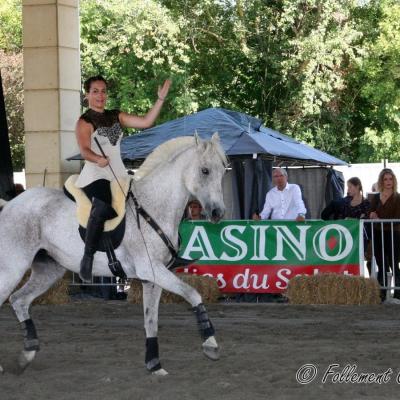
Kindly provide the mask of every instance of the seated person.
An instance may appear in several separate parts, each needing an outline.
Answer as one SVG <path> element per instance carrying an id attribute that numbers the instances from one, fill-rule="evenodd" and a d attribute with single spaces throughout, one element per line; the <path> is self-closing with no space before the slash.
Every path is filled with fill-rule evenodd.
<path id="1" fill-rule="evenodd" d="M 186 216 L 185 220 L 205 220 L 205 218 L 203 214 L 202 213 L 202 209 L 203 211 L 201 204 L 197 199 L 190 200 L 187 206 Z"/>
<path id="2" fill-rule="evenodd" d="M 362 184 L 359 178 L 354 177 L 347 180 L 347 190 L 348 196 L 342 199 L 332 201 L 321 213 L 321 218 L 325 220 L 334 219 L 342 219 L 351 218 L 360 219 L 367 218 L 370 207 L 370 202 L 363 197 L 363 191 Z"/>
<path id="3" fill-rule="evenodd" d="M 279 168 L 274 168 L 272 175 L 274 186 L 266 195 L 264 207 L 260 215 L 253 214 L 253 220 L 265 219 L 280 220 L 288 220 L 305 221 L 305 216 L 307 211 L 303 201 L 301 191 L 299 185 L 288 183 L 288 176 L 286 170 Z"/>

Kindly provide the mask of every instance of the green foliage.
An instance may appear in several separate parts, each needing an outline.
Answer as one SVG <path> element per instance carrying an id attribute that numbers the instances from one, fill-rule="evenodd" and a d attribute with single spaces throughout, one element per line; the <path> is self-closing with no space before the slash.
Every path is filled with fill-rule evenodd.
<path id="1" fill-rule="evenodd" d="M 367 39 L 365 44 L 366 54 L 360 67 L 355 74 L 360 90 L 360 107 L 363 112 L 362 117 L 365 133 L 360 142 L 360 159 L 368 161 L 377 161 L 384 158 L 398 161 L 400 157 L 400 138 L 398 134 L 400 126 L 400 3 L 396 0 L 382 0 L 372 3 L 370 11 L 377 21 L 375 30 L 365 33 Z"/>
<path id="2" fill-rule="evenodd" d="M 398 133 L 400 121 L 400 2 L 395 0 L 250 0 L 80 0 L 82 79 L 94 74 L 103 74 L 110 82 L 109 106 L 140 114 L 147 112 L 156 98 L 157 87 L 168 77 L 173 78 L 173 86 L 158 123 L 209 107 L 223 107 L 247 113 L 260 118 L 269 126 L 351 162 L 377 161 L 385 157 L 397 162 L 400 157 L 400 139 Z M 0 0 L 0 46 L 10 57 L 21 49 L 21 0 Z M 22 117 L 22 67 L 6 67 L 10 75 L 7 96 L 12 96 L 12 112 L 10 125 L 20 132 Z M 13 155 L 21 154 L 22 143 L 20 133 L 13 134 Z"/>
<path id="3" fill-rule="evenodd" d="M 130 0 L 82 0 L 81 5 L 81 31 L 82 73 L 84 78 L 94 74 L 102 73 L 109 81 L 110 107 L 120 108 L 126 111 L 141 114 L 146 113 L 156 99 L 158 86 L 168 77 L 174 79 L 174 85 L 161 118 L 170 119 L 182 114 L 193 111 L 193 106 L 183 89 L 184 80 L 183 76 L 188 59 L 186 53 L 186 45 L 179 39 L 181 19 L 173 19 L 166 8 L 161 6 L 154 1 Z"/>
<path id="4" fill-rule="evenodd" d="M 199 109 L 214 106 L 228 107 L 262 118 L 266 125 L 295 137 L 332 154 L 350 161 L 379 160 L 383 154 L 392 159 L 399 159 L 397 149 L 399 78 L 399 4 L 397 0 L 372 0 L 363 3 L 355 0 L 279 0 L 266 2 L 262 0 L 211 1 L 207 0 L 165 0 L 161 2 L 186 21 L 184 34 L 186 43 L 190 46 L 187 84 L 196 96 Z"/>
<path id="5" fill-rule="evenodd" d="M 22 0 L 0 0 L 0 68 L 3 86 L 3 94 L 4 94 L 10 145 L 14 171 L 19 171 L 23 169 L 25 164 L 24 143 L 24 127 L 23 104 L 23 70 L 22 47 Z"/>
<path id="6" fill-rule="evenodd" d="M 22 0 L 0 0 L 0 49 L 9 52 L 18 52 L 22 47 Z"/>
<path id="7" fill-rule="evenodd" d="M 21 171 L 24 167 L 25 162 L 24 145 L 24 121 L 23 114 L 24 110 L 23 95 L 23 66 L 22 53 L 6 53 L 0 49 L 0 67 L 3 86 L 3 90 L 7 115 L 7 121 L 9 133 L 9 137 L 13 166 L 14 171 Z"/>

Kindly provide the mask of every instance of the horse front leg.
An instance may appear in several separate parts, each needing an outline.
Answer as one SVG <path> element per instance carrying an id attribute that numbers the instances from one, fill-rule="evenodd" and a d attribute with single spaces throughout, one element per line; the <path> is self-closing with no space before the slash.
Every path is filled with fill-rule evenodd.
<path id="1" fill-rule="evenodd" d="M 206 309 L 204 304 L 200 302 L 200 304 L 192 308 L 192 309 L 196 316 L 200 334 L 203 340 L 202 346 L 204 354 L 209 358 L 214 361 L 219 359 L 219 348 L 217 342 L 215 338 L 215 330 L 210 320 Z"/>
<path id="2" fill-rule="evenodd" d="M 155 273 L 153 277 L 155 284 L 168 291 L 179 295 L 192 305 L 192 309 L 196 317 L 201 337 L 203 341 L 202 345 L 203 353 L 211 360 L 219 360 L 219 347 L 215 337 L 215 330 L 210 320 L 205 306 L 199 293 L 189 285 L 182 281 L 170 271 L 164 267 L 158 269 Z"/>
<path id="3" fill-rule="evenodd" d="M 142 282 L 143 290 L 144 325 L 146 336 L 146 346 L 145 363 L 148 371 L 155 375 L 163 376 L 168 374 L 168 372 L 162 368 L 159 358 L 158 335 L 158 316 L 159 304 L 162 288 L 150 282 L 144 281 Z"/>

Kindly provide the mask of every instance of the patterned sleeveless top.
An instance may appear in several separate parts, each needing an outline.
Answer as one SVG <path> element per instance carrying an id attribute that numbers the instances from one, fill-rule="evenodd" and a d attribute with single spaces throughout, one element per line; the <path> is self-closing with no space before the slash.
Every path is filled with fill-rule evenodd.
<path id="1" fill-rule="evenodd" d="M 94 130 L 91 136 L 91 150 L 98 154 L 102 154 L 93 138 L 97 138 L 105 154 L 109 157 L 110 165 L 117 177 L 123 178 L 127 176 L 126 170 L 123 164 L 120 153 L 120 144 L 123 134 L 123 132 L 118 118 L 120 110 L 105 110 L 102 114 L 89 108 L 80 118 L 91 124 Z M 115 178 L 108 166 L 101 168 L 95 163 L 85 160 L 85 164 L 75 184 L 78 187 L 82 188 L 99 179 L 105 179 L 111 181 Z"/>

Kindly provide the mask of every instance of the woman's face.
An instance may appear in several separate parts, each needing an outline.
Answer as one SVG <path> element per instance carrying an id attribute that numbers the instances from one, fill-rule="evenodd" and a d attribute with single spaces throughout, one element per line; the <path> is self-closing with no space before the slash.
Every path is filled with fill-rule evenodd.
<path id="1" fill-rule="evenodd" d="M 393 176 L 391 174 L 387 173 L 388 174 L 384 174 L 383 181 L 383 188 L 387 190 L 393 190 L 394 183 L 393 180 Z"/>
<path id="2" fill-rule="evenodd" d="M 348 182 L 347 185 L 347 192 L 349 196 L 353 197 L 357 195 L 361 192 L 358 186 L 351 184 L 353 183 Z"/>
<path id="3" fill-rule="evenodd" d="M 88 101 L 89 108 L 99 112 L 103 112 L 105 108 L 107 99 L 107 90 L 105 82 L 101 81 L 92 81 L 89 92 L 85 95 Z"/>

